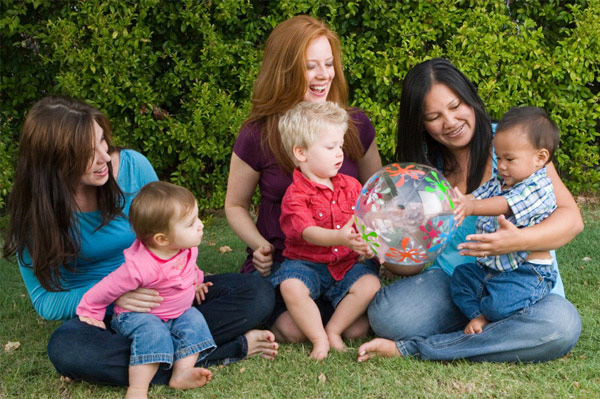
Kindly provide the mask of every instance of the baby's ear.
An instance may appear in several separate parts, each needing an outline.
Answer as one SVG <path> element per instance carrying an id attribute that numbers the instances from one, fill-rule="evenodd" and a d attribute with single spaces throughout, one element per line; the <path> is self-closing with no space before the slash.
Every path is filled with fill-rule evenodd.
<path id="1" fill-rule="evenodd" d="M 292 152 L 296 162 L 294 163 L 305 162 L 306 160 L 306 149 L 302 147 L 298 146 L 294 146 L 292 150 Z"/>
<path id="2" fill-rule="evenodd" d="M 542 167 L 548 163 L 550 159 L 550 154 L 548 150 L 544 148 L 538 150 L 536 156 L 537 166 L 541 168 Z"/>
<path id="3" fill-rule="evenodd" d="M 162 233 L 156 233 L 152 238 L 152 242 L 158 247 L 169 245 L 169 240 L 166 234 Z"/>

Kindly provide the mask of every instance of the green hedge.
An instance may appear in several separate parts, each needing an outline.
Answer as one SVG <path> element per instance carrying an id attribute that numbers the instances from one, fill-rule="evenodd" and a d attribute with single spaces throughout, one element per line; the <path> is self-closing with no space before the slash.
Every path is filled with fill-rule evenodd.
<path id="1" fill-rule="evenodd" d="M 223 206 L 231 149 L 240 126 L 249 110 L 252 86 L 259 67 L 266 37 L 277 23 L 296 14 L 307 13 L 327 21 L 341 37 L 352 104 L 369 112 L 375 126 L 383 162 L 392 160 L 395 143 L 394 130 L 402 79 L 410 67 L 430 57 L 447 57 L 476 82 L 493 118 L 498 118 L 511 106 L 529 104 L 546 108 L 562 130 L 561 147 L 558 153 L 558 166 L 570 189 L 576 193 L 600 190 L 598 123 L 600 119 L 600 0 L 580 1 L 466 1 L 308 0 L 300 1 L 198 0 L 164 1 L 154 0 L 54 1 L 46 0 L 1 0 L 0 29 L 0 211 L 4 206 L 12 178 L 16 144 L 23 119 L 31 104 L 46 94 L 64 94 L 88 100 L 108 114 L 113 124 L 117 144 L 139 150 L 149 157 L 160 177 L 193 189 L 203 209 Z"/>

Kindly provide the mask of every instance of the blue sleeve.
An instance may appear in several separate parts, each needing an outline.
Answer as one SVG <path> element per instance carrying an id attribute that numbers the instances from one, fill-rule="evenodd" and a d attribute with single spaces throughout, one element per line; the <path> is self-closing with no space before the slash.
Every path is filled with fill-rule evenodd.
<path id="1" fill-rule="evenodd" d="M 65 320 L 75 317 L 75 310 L 84 294 L 93 285 L 93 281 L 87 286 L 61 291 L 54 292 L 48 291 L 43 287 L 35 276 L 31 266 L 25 266 L 19 261 L 20 272 L 32 302 L 34 309 L 43 319 L 50 320 Z M 23 254 L 24 258 L 28 257 L 28 254 Z"/>

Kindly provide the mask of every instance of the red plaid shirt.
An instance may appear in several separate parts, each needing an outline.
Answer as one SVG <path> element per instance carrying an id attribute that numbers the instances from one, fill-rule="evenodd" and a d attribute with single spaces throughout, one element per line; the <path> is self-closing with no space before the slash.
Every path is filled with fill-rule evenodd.
<path id="1" fill-rule="evenodd" d="M 346 273 L 357 262 L 358 254 L 347 247 L 341 245 L 330 247 L 313 245 L 302 239 L 302 233 L 307 227 L 316 226 L 328 229 L 341 229 L 353 215 L 356 202 L 362 187 L 360 183 L 353 177 L 339 173 L 331 179 L 334 187 L 333 191 L 326 186 L 311 181 L 302 174 L 298 168 L 293 172 L 293 182 L 288 188 L 282 200 L 280 223 L 285 236 L 285 248 L 283 255 L 288 258 L 327 264 L 330 273 L 335 280 L 342 280 Z"/>

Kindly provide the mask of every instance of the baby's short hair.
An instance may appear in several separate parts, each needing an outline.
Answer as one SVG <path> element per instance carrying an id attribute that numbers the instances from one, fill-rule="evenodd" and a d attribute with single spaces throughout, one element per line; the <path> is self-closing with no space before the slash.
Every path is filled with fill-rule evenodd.
<path id="1" fill-rule="evenodd" d="M 138 239 L 147 246 L 152 246 L 154 235 L 159 233 L 168 234 L 172 220 L 179 220 L 188 214 L 194 209 L 196 202 L 194 195 L 186 188 L 171 183 L 159 181 L 155 181 L 147 184 L 142 188 L 132 202 L 130 209 L 129 216 L 130 223 Z"/>
<path id="2" fill-rule="evenodd" d="M 521 107 L 515 107 L 506 112 L 498 123 L 496 131 L 496 134 L 516 127 L 521 127 L 523 131 L 528 137 L 532 145 L 537 149 L 547 149 L 550 155 L 549 162 L 553 159 L 553 155 L 559 144 L 559 130 L 557 126 L 543 109 L 532 106 L 525 106 Z"/>
<path id="3" fill-rule="evenodd" d="M 283 146 L 291 159 L 294 159 L 293 152 L 294 146 L 307 148 L 315 142 L 321 128 L 326 124 L 339 125 L 345 132 L 348 127 L 348 112 L 333 102 L 308 102 L 304 101 L 299 103 L 287 111 L 279 120 L 278 126 L 280 133 Z"/>

